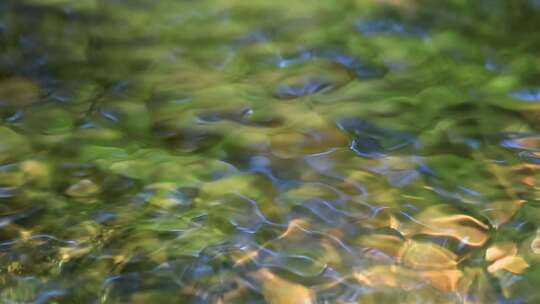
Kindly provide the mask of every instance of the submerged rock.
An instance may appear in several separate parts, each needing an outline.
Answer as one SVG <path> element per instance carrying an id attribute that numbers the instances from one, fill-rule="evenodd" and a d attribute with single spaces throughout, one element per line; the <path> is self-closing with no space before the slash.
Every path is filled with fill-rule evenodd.
<path id="1" fill-rule="evenodd" d="M 409 241 L 404 244 L 399 253 L 401 263 L 405 266 L 414 269 L 426 270 L 445 269 L 455 268 L 458 263 L 458 258 L 456 254 L 445 248 L 432 243 Z"/>
<path id="2" fill-rule="evenodd" d="M 28 105 L 38 101 L 40 93 L 40 86 L 33 81 L 26 78 L 18 77 L 11 78 L 0 81 L 0 106 L 5 105 L 15 107 L 19 107 Z"/>
<path id="3" fill-rule="evenodd" d="M 505 270 L 517 274 L 521 273 L 530 266 L 522 257 L 518 256 L 505 256 L 495 262 L 487 268 L 488 272 L 492 273 L 496 272 L 500 270 Z"/>
<path id="4" fill-rule="evenodd" d="M 257 276 L 261 277 L 263 282 L 262 292 L 266 301 L 270 304 L 314 304 L 316 303 L 313 291 L 302 285 L 290 282 L 275 275 L 266 269 L 262 269 L 257 272 Z"/>
<path id="5" fill-rule="evenodd" d="M 9 128 L 0 126 L 0 164 L 18 159 L 18 158 L 27 153 L 30 152 L 30 146 L 26 138 Z"/>
<path id="6" fill-rule="evenodd" d="M 89 179 L 83 179 L 78 182 L 72 185 L 65 190 L 66 194 L 73 197 L 80 198 L 92 197 L 99 193 L 99 188 L 94 182 Z"/>

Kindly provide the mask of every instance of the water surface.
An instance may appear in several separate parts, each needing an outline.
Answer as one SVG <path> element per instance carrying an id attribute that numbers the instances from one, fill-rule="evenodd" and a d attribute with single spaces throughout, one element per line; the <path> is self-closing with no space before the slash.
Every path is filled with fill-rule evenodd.
<path id="1" fill-rule="evenodd" d="M 535 303 L 540 301 L 540 253 L 538 187 L 540 159 L 540 70 L 539 51 L 540 4 L 535 0 L 447 1 L 320 1 L 204 0 L 200 1 L 84 0 L 4 0 L 0 5 L 0 298 L 3 303 L 345 303 Z"/>

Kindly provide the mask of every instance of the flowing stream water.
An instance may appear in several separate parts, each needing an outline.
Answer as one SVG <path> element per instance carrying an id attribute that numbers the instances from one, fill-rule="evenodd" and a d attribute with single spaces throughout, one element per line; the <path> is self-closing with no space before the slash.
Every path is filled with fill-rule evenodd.
<path id="1" fill-rule="evenodd" d="M 277 304 L 374 303 L 540 303 L 540 189 L 540 0 L 417 1 L 413 0 L 268 1 L 264 0 L 1 0 L 0 5 L 0 303 L 264 303 Z"/>

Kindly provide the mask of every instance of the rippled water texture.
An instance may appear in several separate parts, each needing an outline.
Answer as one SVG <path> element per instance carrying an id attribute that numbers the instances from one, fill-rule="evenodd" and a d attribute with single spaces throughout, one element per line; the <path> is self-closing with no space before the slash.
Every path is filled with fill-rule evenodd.
<path id="1" fill-rule="evenodd" d="M 538 174 L 540 166 L 540 2 L 533 0 L 421 1 L 393 0 L 288 1 L 244 0 L 153 1 L 131 0 L 1 0 L 0 5 L 0 303 L 254 303 L 289 304 L 338 303 L 540 303 L 540 215 Z"/>

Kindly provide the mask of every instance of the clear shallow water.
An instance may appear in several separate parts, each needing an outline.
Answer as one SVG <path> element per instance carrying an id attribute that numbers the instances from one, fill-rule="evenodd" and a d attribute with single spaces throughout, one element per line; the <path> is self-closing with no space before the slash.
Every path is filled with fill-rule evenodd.
<path id="1" fill-rule="evenodd" d="M 0 297 L 5 303 L 354 303 L 538 303 L 540 239 L 537 235 L 538 224 L 539 104 L 539 41 L 534 33 L 540 19 L 537 1 L 447 1 L 436 5 L 420 1 L 346 1 L 322 3 L 282 1 L 111 1 L 3 1 L 0 5 Z"/>

